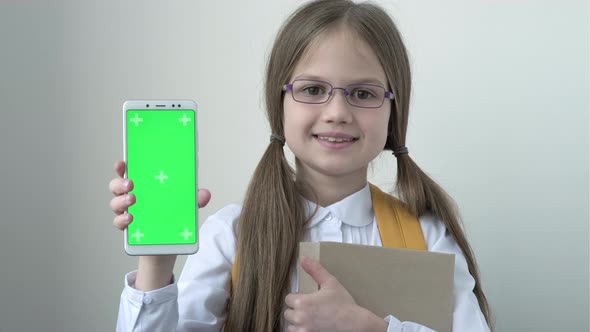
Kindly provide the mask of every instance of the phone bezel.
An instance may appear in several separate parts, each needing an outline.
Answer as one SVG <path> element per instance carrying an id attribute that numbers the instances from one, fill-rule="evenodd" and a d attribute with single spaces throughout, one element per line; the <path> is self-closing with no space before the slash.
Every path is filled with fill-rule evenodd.
<path id="1" fill-rule="evenodd" d="M 128 100 L 123 105 L 123 134 L 124 156 L 125 165 L 127 162 L 127 131 L 126 114 L 129 109 L 140 110 L 175 110 L 171 104 L 181 104 L 180 109 L 187 109 L 194 110 L 195 116 L 195 183 L 195 197 L 198 197 L 198 137 L 198 122 L 197 118 L 198 111 L 196 102 L 189 100 L 144 100 Z M 129 255 L 133 256 L 148 255 L 187 255 L 196 253 L 198 250 L 199 237 L 198 212 L 199 208 L 197 202 L 195 202 L 197 214 L 195 219 L 196 221 L 195 230 L 196 242 L 193 244 L 185 244 L 140 245 L 130 245 L 127 240 L 128 236 L 127 228 L 125 228 L 123 239 L 125 252 Z M 125 170 L 124 178 L 127 178 L 127 170 Z M 147 103 L 151 107 L 146 107 Z"/>

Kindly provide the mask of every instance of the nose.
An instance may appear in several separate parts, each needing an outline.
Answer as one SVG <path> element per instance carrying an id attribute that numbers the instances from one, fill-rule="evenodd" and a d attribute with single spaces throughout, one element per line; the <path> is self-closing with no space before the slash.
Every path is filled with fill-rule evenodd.
<path id="1" fill-rule="evenodd" d="M 352 107 L 346 100 L 346 90 L 342 88 L 333 88 L 331 93 L 330 98 L 324 105 L 324 109 L 322 112 L 322 119 L 327 122 L 344 123 L 350 123 L 352 120 L 352 113 L 350 109 Z M 341 90 L 341 97 L 336 92 L 337 90 Z"/>

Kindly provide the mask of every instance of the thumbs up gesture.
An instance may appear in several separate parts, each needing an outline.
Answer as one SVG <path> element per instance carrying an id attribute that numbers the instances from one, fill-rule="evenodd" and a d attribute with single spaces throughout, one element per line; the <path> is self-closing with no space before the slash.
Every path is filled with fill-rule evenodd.
<path id="1" fill-rule="evenodd" d="M 315 260 L 305 256 L 300 259 L 300 264 L 304 271 L 312 277 L 319 286 L 319 290 L 310 294 L 299 294 L 291 293 L 286 296 L 285 302 L 288 307 L 284 313 L 284 317 L 289 324 L 288 331 L 293 332 L 336 331 L 387 331 L 387 323 L 366 309 L 357 305 L 352 297 L 336 278 L 332 275 Z"/>

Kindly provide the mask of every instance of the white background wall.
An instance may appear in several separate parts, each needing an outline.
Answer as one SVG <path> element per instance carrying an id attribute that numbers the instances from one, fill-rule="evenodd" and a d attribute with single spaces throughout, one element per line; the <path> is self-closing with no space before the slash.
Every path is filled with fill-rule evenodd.
<path id="1" fill-rule="evenodd" d="M 137 259 L 124 255 L 122 234 L 113 227 L 108 182 L 114 175 L 112 164 L 123 155 L 121 106 L 124 100 L 138 98 L 192 98 L 200 104 L 200 183 L 214 193 L 210 205 L 199 212 L 202 220 L 229 202 L 240 202 L 251 174 L 267 143 L 270 134 L 263 114 L 261 88 L 265 60 L 280 23 L 301 1 L 73 1 L 7 0 L 0 5 L 0 331 L 113 331 L 124 272 L 135 269 Z M 589 6 L 587 1 L 478 0 L 474 1 L 398 1 L 381 1 L 398 24 L 409 49 L 414 78 L 408 145 L 413 159 L 455 198 L 461 209 L 467 232 L 480 264 L 484 286 L 496 317 L 498 331 L 589 331 L 589 296 L 589 135 Z M 396 163 L 390 153 L 377 158 L 371 179 L 387 190 L 393 185 Z"/>

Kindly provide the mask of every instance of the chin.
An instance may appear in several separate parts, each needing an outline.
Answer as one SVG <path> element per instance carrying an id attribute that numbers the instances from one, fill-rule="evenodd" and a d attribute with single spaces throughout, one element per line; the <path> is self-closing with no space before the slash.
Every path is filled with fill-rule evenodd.
<path id="1" fill-rule="evenodd" d="M 355 167 L 349 163 L 342 162 L 337 164 L 330 164 L 322 165 L 315 170 L 327 176 L 338 177 L 350 175 L 362 171 L 362 168 L 358 167 Z"/>

